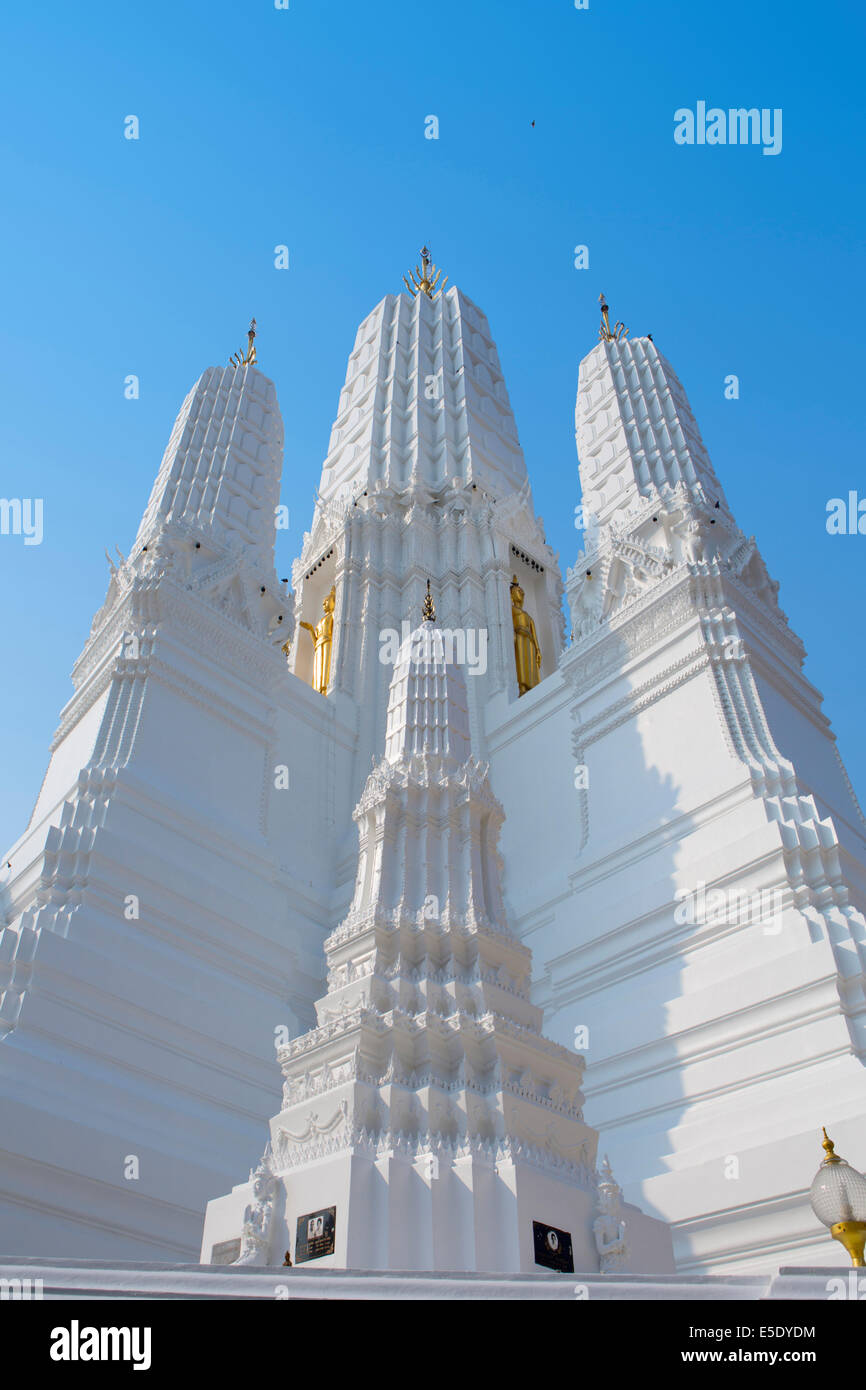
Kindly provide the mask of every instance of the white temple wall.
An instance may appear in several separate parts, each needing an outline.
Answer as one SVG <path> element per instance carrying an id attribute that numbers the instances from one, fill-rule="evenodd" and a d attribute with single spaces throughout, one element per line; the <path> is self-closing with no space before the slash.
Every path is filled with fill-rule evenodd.
<path id="1" fill-rule="evenodd" d="M 589 783 L 585 793 L 588 840 L 576 865 L 620 846 L 625 848 L 647 833 L 647 828 L 689 813 L 743 781 L 743 770 L 725 746 L 719 727 L 712 674 L 704 669 L 662 698 L 648 700 L 622 721 L 610 720 L 610 732 L 588 740 L 583 752 Z M 632 687 L 620 700 L 628 701 L 644 672 L 623 683 Z M 605 690 L 606 701 L 617 704 L 618 688 Z M 583 742 L 581 723 L 575 725 L 576 741 Z M 593 701 L 586 700 L 586 715 L 591 717 Z"/>
<path id="2" fill-rule="evenodd" d="M 66 1113 L 60 1105 L 49 1114 L 26 1103 L 3 1099 L 3 1119 L 12 1137 L 5 1137 L 0 1190 L 0 1222 L 4 1249 L 11 1255 L 74 1257 L 85 1242 L 92 1259 L 118 1259 L 123 1251 L 137 1251 L 135 1259 L 186 1261 L 194 1254 L 201 1225 L 197 1191 L 223 1179 L 219 1169 L 200 1162 L 186 1165 L 166 1159 L 160 1148 L 138 1144 L 138 1154 L 147 1189 L 136 1193 L 137 1215 L 130 1221 L 129 1189 L 134 1183 L 118 1184 L 117 1175 L 129 1151 L 125 1135 L 108 1131 Z M 32 1087 L 39 1079 L 29 1068 L 25 1078 Z"/>
<path id="3" fill-rule="evenodd" d="M 573 725 L 568 710 L 557 710 L 547 681 L 497 723 L 487 711 L 492 780 L 507 813 L 502 839 L 506 863 L 529 862 L 530 872 L 504 878 L 517 932 L 535 951 L 535 1000 L 545 1006 L 545 1031 L 567 1046 L 581 1027 L 587 1061 L 585 1114 L 600 1131 L 628 1198 L 673 1224 L 678 1261 L 685 1268 L 763 1269 L 778 1247 L 817 1257 L 822 1244 L 804 1189 L 814 1164 L 814 1125 L 863 1114 L 866 1078 L 851 1050 L 860 998 L 857 959 L 841 925 L 830 928 L 797 908 L 789 883 L 793 823 L 783 829 L 774 812 L 803 820 L 800 858 L 811 881 L 824 871 L 808 824 L 810 790 L 854 855 L 861 854 L 856 808 L 819 712 L 817 692 L 792 668 L 781 636 L 778 654 L 745 615 L 741 629 L 755 658 L 732 676 L 712 642 L 723 639 L 686 614 L 658 641 L 630 660 L 629 623 L 564 658 L 579 689 Z M 682 896 L 714 885 L 763 905 L 768 921 L 676 921 Z M 764 801 L 752 780 L 762 766 L 774 792 L 773 741 L 793 763 L 800 781 L 800 802 Z M 569 772 L 580 757 L 590 773 L 586 793 L 547 772 L 567 759 Z M 862 870 L 843 850 L 839 856 L 854 895 L 862 891 Z M 849 1004 L 840 970 L 848 958 L 853 978 Z M 734 751 L 741 738 L 752 739 L 751 764 Z M 545 767 L 543 790 L 528 794 L 539 767 Z M 750 672 L 759 701 L 745 702 Z M 730 1178 L 728 1158 L 740 1164 L 737 1180 Z"/>
<path id="4" fill-rule="evenodd" d="M 519 933 L 522 916 L 529 911 L 541 912 L 568 890 L 567 873 L 575 858 L 579 841 L 578 802 L 574 782 L 574 760 L 571 748 L 572 722 L 569 711 L 570 699 L 562 676 L 556 672 L 519 700 L 499 695 L 488 703 L 485 736 L 491 784 L 507 815 L 500 834 L 500 851 L 504 860 L 503 885 L 509 916 Z M 543 969 L 543 960 L 535 959 L 535 971 Z"/>
<path id="5" fill-rule="evenodd" d="M 25 842 L 27 836 L 40 828 L 46 819 L 56 824 L 62 804 L 76 786 L 79 772 L 89 761 L 102 722 L 109 693 L 107 688 L 85 714 L 70 729 L 51 754 L 48 767 L 34 807 L 28 829 L 10 850 L 6 858 L 13 858 L 14 851 Z"/>
<path id="6" fill-rule="evenodd" d="M 822 713 L 816 714 L 817 721 L 793 704 L 789 696 L 756 672 L 756 684 L 767 719 L 780 752 L 793 763 L 805 794 L 812 793 L 818 801 L 820 814 L 831 814 L 851 848 L 862 856 L 866 851 L 866 825 L 846 773 L 836 750 L 836 742 Z"/>
<path id="7" fill-rule="evenodd" d="M 312 890 L 313 895 L 327 902 L 340 881 L 334 857 L 339 851 L 336 828 L 351 822 L 349 778 L 355 754 L 354 710 L 339 709 L 335 701 L 324 699 L 299 679 L 288 674 L 276 708 L 274 740 L 270 754 L 274 764 L 288 767 L 289 786 L 285 790 L 276 788 L 271 774 L 267 806 L 267 837 L 281 863 Z M 339 915 L 328 917 L 331 926 Z M 320 959 L 320 975 L 325 966 Z"/>
<path id="8" fill-rule="evenodd" d="M 471 1159 L 462 1158 L 449 1167 L 441 1166 L 439 1177 L 433 1185 L 433 1269 L 469 1271 L 486 1268 L 485 1264 L 478 1263 L 478 1239 L 475 1228 L 475 1215 L 473 1201 L 473 1164 Z M 483 1243 L 484 1232 L 480 1236 Z"/>
<path id="9" fill-rule="evenodd" d="M 722 1159 L 689 1152 L 682 1155 L 670 1173 L 647 1178 L 641 1185 L 642 1201 L 650 1210 L 661 1211 L 675 1224 L 674 1238 L 678 1270 L 743 1274 L 767 1269 L 775 1258 L 789 1265 L 844 1268 L 849 1263 L 844 1251 L 829 1245 L 826 1229 L 817 1222 L 808 1200 L 808 1176 L 814 1169 L 815 1129 L 801 1118 L 808 1112 L 824 1113 L 830 1095 L 839 1117 L 831 1123 L 840 1145 L 855 1151 L 862 1128 L 862 1091 L 855 1073 L 860 1063 L 841 1059 L 797 1075 L 802 1087 L 788 1105 L 768 1100 L 763 1116 L 755 1115 L 755 1129 L 741 1131 L 735 1109 L 719 1111 L 719 1124 L 737 1130 Z M 799 1126 L 792 1121 L 793 1104 L 801 1116 Z"/>
<path id="10" fill-rule="evenodd" d="M 244 839 L 261 838 L 262 805 L 268 768 L 266 764 L 268 730 L 250 720 L 246 729 L 234 720 L 228 725 L 220 710 L 204 710 L 199 700 L 178 698 L 174 690 L 151 677 L 138 728 L 134 766 L 137 777 L 158 788 L 160 796 L 190 815 L 218 825 L 224 834 L 236 830 Z M 165 738 L 168 728 L 172 730 L 170 742 Z"/>

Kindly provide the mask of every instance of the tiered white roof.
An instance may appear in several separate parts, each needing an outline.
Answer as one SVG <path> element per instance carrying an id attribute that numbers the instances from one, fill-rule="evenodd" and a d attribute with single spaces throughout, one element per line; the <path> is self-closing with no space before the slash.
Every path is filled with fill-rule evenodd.
<path id="1" fill-rule="evenodd" d="M 518 491 L 527 483 L 526 467 L 498 357 L 485 314 L 464 294 L 454 286 L 433 300 L 424 295 L 386 295 L 359 327 L 322 472 L 319 493 L 324 500 L 355 498 L 384 486 L 399 494 L 424 488 L 437 492 L 456 480 L 459 486 L 475 484 L 496 498 Z"/>
<path id="2" fill-rule="evenodd" d="M 470 756 L 470 741 L 466 685 L 459 667 L 446 662 L 445 643 L 442 632 L 433 621 L 426 621 L 401 644 L 389 692 L 385 758 L 391 764 L 414 754 L 433 754 L 462 764 Z"/>
<path id="3" fill-rule="evenodd" d="M 584 546 L 566 582 L 575 638 L 597 632 L 600 623 L 615 619 L 686 562 L 703 575 L 718 573 L 719 565 L 747 578 L 772 613 L 774 623 L 782 630 L 786 621 L 776 602 L 777 585 L 770 579 L 753 539 L 746 538 L 736 523 L 706 449 L 683 386 L 671 367 L 650 338 L 602 340 L 581 362 L 575 419 L 582 495 Z"/>
<path id="4" fill-rule="evenodd" d="M 273 561 L 275 509 L 278 502 L 283 443 L 283 426 L 273 383 L 252 365 L 208 368 L 189 392 L 177 417 L 140 526 L 134 551 L 168 521 L 176 530 L 207 531 L 224 546 L 243 547 L 258 563 Z"/>
<path id="5" fill-rule="evenodd" d="M 575 417 L 583 506 L 602 523 L 623 519 L 623 512 L 639 501 L 683 485 L 690 490 L 701 489 L 714 502 L 724 496 L 684 390 L 673 369 L 650 338 L 602 340 L 581 362 Z"/>

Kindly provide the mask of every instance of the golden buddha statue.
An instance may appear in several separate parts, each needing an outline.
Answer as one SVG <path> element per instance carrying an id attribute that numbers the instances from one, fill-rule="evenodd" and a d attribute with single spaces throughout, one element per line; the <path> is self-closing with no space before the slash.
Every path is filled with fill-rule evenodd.
<path id="1" fill-rule="evenodd" d="M 334 622 L 334 614 L 336 598 L 334 585 L 323 601 L 323 616 L 316 626 L 301 621 L 299 625 L 310 632 L 314 645 L 314 670 L 312 683 L 314 690 L 323 695 L 327 694 L 329 684 Z"/>
<path id="2" fill-rule="evenodd" d="M 520 697 L 539 683 L 542 657 L 533 618 L 523 610 L 524 593 L 515 574 L 510 587 L 511 594 L 515 660 L 519 692 Z"/>

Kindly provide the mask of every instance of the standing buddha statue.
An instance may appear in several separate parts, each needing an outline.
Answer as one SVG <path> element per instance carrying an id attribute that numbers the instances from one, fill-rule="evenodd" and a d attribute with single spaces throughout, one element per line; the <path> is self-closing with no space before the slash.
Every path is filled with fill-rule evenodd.
<path id="1" fill-rule="evenodd" d="M 335 585 L 323 601 L 323 615 L 316 627 L 302 620 L 299 625 L 310 632 L 314 645 L 314 670 L 312 683 L 314 690 L 323 695 L 327 694 L 329 684 L 334 622 L 335 597 Z"/>
<path id="2" fill-rule="evenodd" d="M 519 697 L 539 684 L 542 656 L 533 618 L 523 610 L 524 592 L 514 574 L 510 588 L 511 596 L 515 659 Z"/>

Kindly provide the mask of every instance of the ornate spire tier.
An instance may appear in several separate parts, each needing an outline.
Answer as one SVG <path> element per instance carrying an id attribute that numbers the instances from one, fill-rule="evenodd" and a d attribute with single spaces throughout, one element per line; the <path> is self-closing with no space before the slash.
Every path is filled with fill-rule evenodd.
<path id="1" fill-rule="evenodd" d="M 517 571 L 536 625 L 542 657 L 541 680 L 553 674 L 563 643 L 562 582 L 556 556 L 546 542 L 542 520 L 536 517 L 524 459 L 497 352 L 486 316 L 462 291 L 453 286 L 431 298 L 425 290 L 385 297 L 359 326 L 323 467 L 313 521 L 293 570 L 296 619 L 314 624 L 330 587 L 337 587 L 330 699 L 337 709 L 358 707 L 359 736 L 345 821 L 360 794 L 372 757 L 382 753 L 390 664 L 381 654 L 388 633 L 403 634 L 407 613 L 418 614 L 419 590 L 430 577 L 442 628 L 462 634 L 474 656 L 467 684 L 471 732 L 478 756 L 485 754 L 484 707 L 495 693 L 507 704 L 518 698 L 509 584 Z M 315 672 L 308 642 L 297 642 L 289 654 L 290 670 L 312 684 Z M 418 283 L 433 281 L 422 271 Z"/>
<path id="2" fill-rule="evenodd" d="M 278 504 L 284 432 L 273 383 L 255 367 L 255 329 L 250 328 L 248 355 L 224 368 L 212 367 L 205 371 L 188 394 L 176 420 L 133 547 L 133 554 L 152 541 L 156 533 L 168 529 L 180 539 L 211 540 L 230 549 L 244 548 L 249 562 L 272 570 L 275 532 L 275 509 Z"/>
<path id="3" fill-rule="evenodd" d="M 317 1005 L 317 1028 L 278 1050 L 284 1078 L 283 1107 L 273 1121 L 264 1163 L 273 1185 L 244 1209 L 240 1260 L 275 1264 L 311 1212 L 336 1210 L 336 1241 L 330 1263 L 365 1267 L 532 1269 L 532 1219 L 568 1230 L 584 1259 L 597 1260 L 593 1238 L 596 1135 L 582 1120 L 583 1058 L 541 1036 L 541 1011 L 529 998 L 531 952 L 514 938 L 505 920 L 497 843 L 504 812 L 489 788 L 487 767 L 471 755 L 465 681 L 461 667 L 447 662 L 441 630 L 428 618 L 403 641 L 391 680 L 385 754 L 371 773 L 354 814 L 360 833 L 355 896 L 345 921 L 327 938 L 328 991 Z M 262 1187 L 260 1171 L 249 1184 L 209 1206 L 203 1249 L 205 1260 L 240 1217 L 239 1201 Z"/>
<path id="4" fill-rule="evenodd" d="M 430 298 L 423 275 L 415 294 L 387 295 L 360 326 L 351 355 L 318 491 L 323 499 L 351 501 L 382 486 L 401 493 L 444 490 L 455 479 L 498 497 L 520 490 L 527 482 L 526 467 L 497 352 L 486 317 L 476 305 L 455 286 Z"/>

